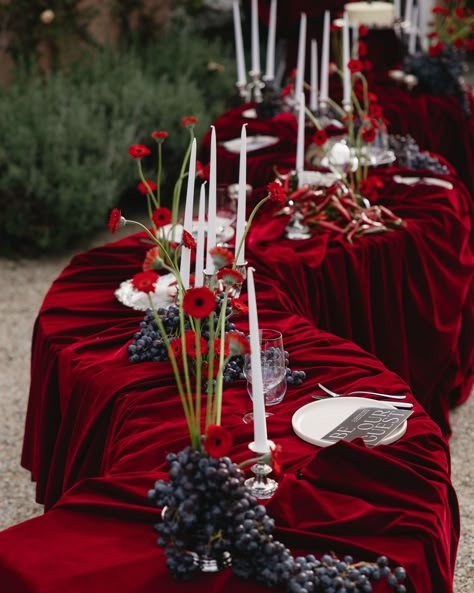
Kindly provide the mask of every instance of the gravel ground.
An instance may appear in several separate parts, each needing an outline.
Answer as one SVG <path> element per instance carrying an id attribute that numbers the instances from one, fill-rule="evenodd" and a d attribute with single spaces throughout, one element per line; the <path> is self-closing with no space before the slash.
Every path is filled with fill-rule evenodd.
<path id="1" fill-rule="evenodd" d="M 0 317 L 3 337 L 0 344 L 0 530 L 42 513 L 42 507 L 34 502 L 35 490 L 27 471 L 20 467 L 21 448 L 29 385 L 29 369 L 31 337 L 34 321 L 45 294 L 53 281 L 70 260 L 71 253 L 50 259 L 13 261 L 0 259 L 0 275 L 2 282 L 0 305 Z M 452 412 L 453 436 L 451 440 L 452 462 L 452 479 L 458 495 L 461 511 L 461 521 L 462 531 L 455 578 L 455 593 L 473 593 L 472 583 L 474 578 L 474 465 L 472 461 L 472 427 L 474 423 L 474 393 L 467 403 Z M 99 234 L 91 245 L 99 245 L 111 239 L 109 234 Z M 119 233 L 125 234 L 126 228 Z"/>

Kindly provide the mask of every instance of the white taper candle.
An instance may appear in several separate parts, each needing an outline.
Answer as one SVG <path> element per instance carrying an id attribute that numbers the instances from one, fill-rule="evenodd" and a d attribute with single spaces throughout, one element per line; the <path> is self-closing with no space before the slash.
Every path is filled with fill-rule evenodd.
<path id="1" fill-rule="evenodd" d="M 343 98 L 342 102 L 344 107 L 346 108 L 351 105 L 351 74 L 348 65 L 350 58 L 350 47 L 349 34 L 348 15 L 345 11 L 343 19 L 343 26 L 342 53 L 343 91 Z"/>
<path id="2" fill-rule="evenodd" d="M 207 234 L 206 257 L 206 273 L 210 274 L 214 274 L 214 266 L 213 259 L 209 252 L 216 244 L 216 219 L 217 197 L 217 168 L 216 145 L 216 134 L 215 127 L 211 126 L 210 168 L 209 173 L 209 191 L 208 198 L 207 221 Z"/>
<path id="3" fill-rule="evenodd" d="M 271 3 L 269 17 L 269 23 L 267 44 L 266 65 L 266 69 L 265 80 L 269 81 L 273 81 L 275 77 L 275 50 L 276 28 L 276 22 L 277 0 L 271 0 Z"/>
<path id="4" fill-rule="evenodd" d="M 245 232 L 246 218 L 246 190 L 247 144 L 246 128 L 247 124 L 243 124 L 241 131 L 241 143 L 239 169 L 238 188 L 237 216 L 236 223 L 235 249 L 238 250 Z M 245 262 L 245 244 L 243 241 L 238 254 L 236 264 L 242 266 Z"/>
<path id="5" fill-rule="evenodd" d="M 250 267 L 247 271 L 247 284 L 249 316 L 250 347 L 251 351 L 252 385 L 253 412 L 254 426 L 254 439 L 253 450 L 262 453 L 267 453 L 270 449 L 267 434 L 262 372 L 261 364 L 260 337 L 258 319 L 254 278 L 254 269 Z"/>
<path id="6" fill-rule="evenodd" d="M 205 189 L 206 181 L 201 186 L 200 191 L 198 215 L 198 221 L 197 242 L 196 251 L 195 274 L 195 287 L 203 286 L 203 275 L 204 255 L 205 233 L 205 208 L 206 204 Z"/>
<path id="7" fill-rule="evenodd" d="M 320 98 L 320 102 L 326 104 L 328 100 L 329 82 L 329 69 L 330 47 L 330 14 L 327 9 L 324 14 L 323 35 L 321 63 Z"/>
<path id="8" fill-rule="evenodd" d="M 304 86 L 305 68 L 306 46 L 306 39 L 307 19 L 305 13 L 301 13 L 300 19 L 299 36 L 297 63 L 297 68 L 295 84 L 295 98 L 298 102 L 301 93 L 304 92 L 303 84 Z"/>
<path id="9" fill-rule="evenodd" d="M 313 112 L 317 111 L 318 107 L 318 54 L 317 41 L 314 39 L 311 40 L 310 67 L 310 110 Z"/>
<path id="10" fill-rule="evenodd" d="M 246 85 L 246 75 L 245 60 L 243 46 L 243 41 L 239 0 L 233 0 L 233 9 L 234 31 L 236 55 L 237 77 L 237 85 Z"/>
<path id="11" fill-rule="evenodd" d="M 192 227 L 194 200 L 194 196 L 196 169 L 196 138 L 194 138 L 192 143 L 188 171 L 187 189 L 184 216 L 183 227 L 187 232 L 192 233 Z M 185 289 L 189 288 L 190 266 L 190 261 L 191 253 L 190 249 L 186 247 L 182 247 L 180 265 L 180 274 Z"/>
<path id="12" fill-rule="evenodd" d="M 252 0 L 251 5 L 251 42 L 252 64 L 252 70 L 255 74 L 260 73 L 260 47 L 259 32 L 258 9 L 258 0 Z"/>
<path id="13" fill-rule="evenodd" d="M 296 169 L 297 173 L 304 170 L 304 161 L 305 139 L 305 98 L 304 93 L 300 93 L 298 100 L 298 120 L 297 141 L 296 164 Z"/>

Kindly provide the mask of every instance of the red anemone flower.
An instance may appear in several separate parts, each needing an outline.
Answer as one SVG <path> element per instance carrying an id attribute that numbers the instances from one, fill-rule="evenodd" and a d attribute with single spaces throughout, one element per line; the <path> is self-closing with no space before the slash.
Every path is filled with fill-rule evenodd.
<path id="1" fill-rule="evenodd" d="M 147 155 L 151 154 L 151 151 L 145 146 L 141 144 L 137 144 L 135 145 L 131 145 L 128 150 L 128 154 L 134 158 L 135 159 L 140 159 Z"/>
<path id="2" fill-rule="evenodd" d="M 183 246 L 188 248 L 192 250 L 196 249 L 196 242 L 194 238 L 188 231 L 184 230 L 183 229 L 182 238 L 182 242 Z"/>
<path id="3" fill-rule="evenodd" d="M 211 457 L 218 458 L 225 456 L 230 450 L 232 446 L 232 437 L 229 431 L 221 426 L 213 424 L 209 424 L 207 428 L 204 443 L 204 447 Z"/>
<path id="4" fill-rule="evenodd" d="M 145 272 L 140 272 L 134 275 L 132 279 L 132 284 L 135 289 L 146 293 L 150 293 L 154 291 L 155 287 L 155 283 L 159 276 L 156 272 L 152 271 L 143 271 Z"/>
<path id="5" fill-rule="evenodd" d="M 139 182 L 137 187 L 139 192 L 144 195 L 148 194 L 149 191 L 153 192 L 157 189 L 156 183 L 150 180 L 146 180 L 146 183 L 145 183 L 141 181 Z"/>
<path id="6" fill-rule="evenodd" d="M 224 247 L 220 246 L 215 246 L 208 251 L 212 257 L 214 265 L 218 270 L 221 268 L 232 265 L 234 261 L 234 254 L 228 249 Z"/>
<path id="7" fill-rule="evenodd" d="M 243 275 L 237 270 L 230 268 L 225 267 L 218 270 L 217 275 L 217 279 L 223 282 L 228 289 L 235 285 L 242 284 L 244 279 Z"/>
<path id="8" fill-rule="evenodd" d="M 196 333 L 192 330 L 187 330 L 185 333 L 185 340 L 186 354 L 193 358 L 197 358 L 198 345 L 196 339 Z M 208 350 L 208 344 L 206 340 L 201 336 L 199 338 L 199 343 L 200 355 L 202 356 L 206 354 Z"/>
<path id="9" fill-rule="evenodd" d="M 191 288 L 186 291 L 183 298 L 183 310 L 189 315 L 198 319 L 202 319 L 208 316 L 215 309 L 216 303 L 214 292 L 206 287 L 202 286 L 195 288 Z"/>
<path id="10" fill-rule="evenodd" d="M 183 118 L 182 117 L 181 124 L 183 127 L 187 127 L 194 126 L 198 121 L 198 119 L 196 117 L 192 116 L 188 116 Z"/>
<path id="11" fill-rule="evenodd" d="M 168 208 L 164 207 L 160 207 L 155 210 L 152 214 L 152 218 L 153 222 L 157 228 L 164 226 L 171 223 L 172 216 L 171 212 Z"/>
<path id="12" fill-rule="evenodd" d="M 280 203 L 286 202 L 286 193 L 284 188 L 281 183 L 277 181 L 274 181 L 267 184 L 267 189 L 270 194 L 270 201 Z"/>
<path id="13" fill-rule="evenodd" d="M 226 337 L 229 345 L 231 355 L 233 356 L 242 355 L 250 353 L 250 346 L 249 342 L 245 336 L 240 333 L 236 331 L 232 331 L 227 333 Z"/>
<path id="14" fill-rule="evenodd" d="M 363 67 L 363 62 L 357 59 L 352 59 L 348 62 L 347 66 L 350 72 L 353 74 L 357 73 L 362 71 Z"/>
<path id="15" fill-rule="evenodd" d="M 322 146 L 327 142 L 328 138 L 327 134 L 325 130 L 321 129 L 322 130 L 318 130 L 313 134 L 312 139 L 312 143 L 318 146 Z"/>
<path id="16" fill-rule="evenodd" d="M 108 223 L 109 229 L 111 233 L 115 233 L 120 227 L 124 226 L 126 222 L 124 217 L 122 217 L 121 212 L 118 208 L 114 208 L 111 212 Z"/>
<path id="17" fill-rule="evenodd" d="M 164 131 L 153 131 L 151 135 L 152 138 L 158 141 L 161 141 L 167 138 L 168 136 L 168 132 Z"/>

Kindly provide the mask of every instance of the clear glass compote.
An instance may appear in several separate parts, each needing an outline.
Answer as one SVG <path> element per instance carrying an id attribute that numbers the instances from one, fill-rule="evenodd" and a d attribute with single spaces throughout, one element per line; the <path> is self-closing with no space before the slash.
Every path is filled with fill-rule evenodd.
<path id="1" fill-rule="evenodd" d="M 286 362 L 282 336 L 281 332 L 271 329 L 260 329 L 260 338 L 261 360 L 263 389 L 266 407 L 276 405 L 282 401 L 286 392 Z M 247 381 L 247 390 L 251 399 L 253 399 L 252 380 L 252 374 L 251 355 L 245 355 L 243 371 Z M 248 423 L 253 422 L 253 413 L 249 412 L 243 418 L 243 422 Z M 265 412 L 267 416 L 272 415 L 268 412 Z"/>

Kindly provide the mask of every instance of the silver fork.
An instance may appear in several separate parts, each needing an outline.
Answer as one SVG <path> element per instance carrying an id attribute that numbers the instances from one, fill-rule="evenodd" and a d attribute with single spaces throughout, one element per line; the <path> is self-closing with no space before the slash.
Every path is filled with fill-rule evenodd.
<path id="1" fill-rule="evenodd" d="M 375 392 L 358 390 L 349 392 L 343 394 L 339 394 L 330 390 L 326 387 L 319 383 L 318 384 L 319 388 L 326 392 L 329 396 L 336 397 L 347 396 L 357 394 L 364 394 L 371 395 L 393 399 L 406 399 L 406 395 L 402 394 L 387 394 Z"/>

